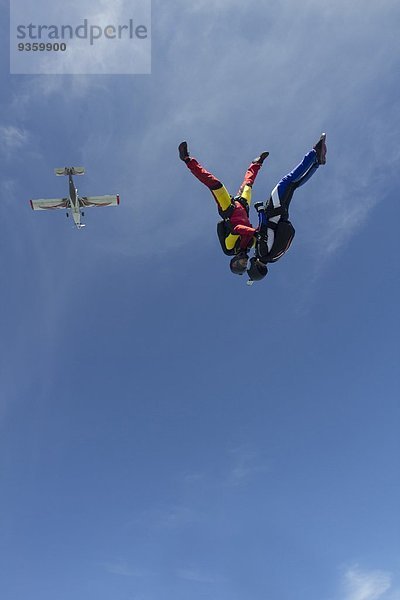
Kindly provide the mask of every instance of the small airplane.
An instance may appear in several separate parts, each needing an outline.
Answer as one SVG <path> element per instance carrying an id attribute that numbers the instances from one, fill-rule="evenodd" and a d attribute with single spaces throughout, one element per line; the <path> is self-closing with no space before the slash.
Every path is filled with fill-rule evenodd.
<path id="1" fill-rule="evenodd" d="M 81 222 L 81 218 L 84 217 L 84 209 L 97 206 L 114 206 L 119 205 L 120 200 L 119 195 L 110 195 L 87 197 L 78 195 L 78 191 L 73 180 L 73 175 L 83 175 L 86 170 L 82 167 L 65 167 L 61 168 L 56 168 L 54 171 L 57 176 L 68 176 L 69 180 L 69 197 L 53 199 L 45 199 L 29 200 L 33 210 L 60 209 L 66 209 L 66 216 L 72 215 L 75 225 L 79 229 L 86 225 Z"/>

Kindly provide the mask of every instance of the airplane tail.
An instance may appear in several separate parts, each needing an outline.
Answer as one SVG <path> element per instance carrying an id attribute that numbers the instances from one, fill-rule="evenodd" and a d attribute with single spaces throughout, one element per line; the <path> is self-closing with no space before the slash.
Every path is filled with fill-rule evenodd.
<path id="1" fill-rule="evenodd" d="M 86 172 L 85 171 L 84 167 L 64 167 L 60 168 L 56 168 L 54 169 L 55 175 L 59 176 L 70 175 L 82 175 Z"/>

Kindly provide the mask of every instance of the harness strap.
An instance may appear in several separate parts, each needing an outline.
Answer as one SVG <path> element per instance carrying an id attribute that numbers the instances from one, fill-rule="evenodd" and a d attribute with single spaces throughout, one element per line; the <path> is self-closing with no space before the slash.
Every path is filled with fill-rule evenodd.
<path id="1" fill-rule="evenodd" d="M 287 218 L 288 212 L 287 208 L 283 207 L 284 206 L 274 207 L 271 202 L 272 206 L 268 206 L 265 208 L 265 212 L 268 220 L 270 217 L 281 216 Z"/>
<path id="2" fill-rule="evenodd" d="M 232 226 L 230 221 L 230 217 L 231 217 L 235 209 L 235 201 L 239 202 L 245 209 L 249 216 L 249 206 L 245 198 L 241 196 L 231 197 L 231 203 L 227 209 L 223 210 L 218 206 L 218 211 L 220 215 L 224 220 L 231 231 L 232 231 Z"/>
<path id="3" fill-rule="evenodd" d="M 235 201 L 239 202 L 246 211 L 249 216 L 249 205 L 246 199 L 243 197 L 239 195 L 237 196 L 235 196 L 232 200 L 234 204 Z"/>
<path id="4" fill-rule="evenodd" d="M 272 221 L 268 221 L 266 227 L 274 231 L 275 232 L 278 226 L 278 223 Z"/>
<path id="5" fill-rule="evenodd" d="M 219 207 L 218 206 L 218 211 L 220 215 L 225 221 L 229 221 L 229 220 L 232 215 L 234 211 L 235 207 L 234 203 L 232 202 L 228 207 L 227 209 L 223 210 Z"/>

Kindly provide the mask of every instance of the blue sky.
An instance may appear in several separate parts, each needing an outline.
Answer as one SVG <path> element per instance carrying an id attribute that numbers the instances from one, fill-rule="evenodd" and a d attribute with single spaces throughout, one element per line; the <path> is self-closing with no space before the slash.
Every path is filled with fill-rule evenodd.
<path id="1" fill-rule="evenodd" d="M 242 3 L 236 0 L 152 2 L 152 75 L 127 76 L 9 76 L 8 2 L 1 1 L 1 211 L 0 512 L 1 597 L 5 600 L 268 600 L 400 600 L 399 353 L 398 217 L 399 111 L 399 4 L 393 0 L 323 3 L 316 0 Z M 323 130 L 327 132 L 329 162 L 295 195 L 290 212 L 297 234 L 289 254 L 270 268 L 268 279 L 249 288 L 242 279 L 231 275 L 215 235 L 216 212 L 211 197 L 177 158 L 177 143 L 187 138 L 191 151 L 235 192 L 249 161 L 263 149 L 271 151 L 254 187 L 254 199 L 265 200 L 278 180 L 300 160 Z M 120 193 L 122 205 L 113 209 L 88 211 L 85 230 L 77 231 L 61 212 L 32 213 L 29 198 L 63 196 L 66 182 L 53 176 L 54 166 L 84 164 L 88 173 L 75 181 L 83 195 Z M 82 15 L 94 2 L 82 0 Z"/>

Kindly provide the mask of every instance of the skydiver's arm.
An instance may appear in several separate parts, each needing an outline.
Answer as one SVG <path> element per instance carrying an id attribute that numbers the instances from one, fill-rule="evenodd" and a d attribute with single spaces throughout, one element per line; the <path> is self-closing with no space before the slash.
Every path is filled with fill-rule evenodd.
<path id="1" fill-rule="evenodd" d="M 241 224 L 239 224 L 233 227 L 232 233 L 242 236 L 254 236 L 257 230 L 255 228 L 246 226 Z"/>
<path id="2" fill-rule="evenodd" d="M 239 224 L 232 228 L 232 233 L 240 236 L 240 248 L 244 250 L 246 249 L 254 243 L 254 237 L 256 233 L 256 229 L 252 227 L 247 226 Z"/>

